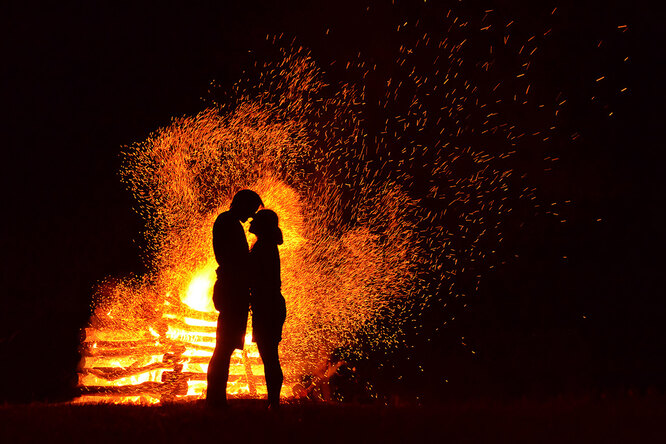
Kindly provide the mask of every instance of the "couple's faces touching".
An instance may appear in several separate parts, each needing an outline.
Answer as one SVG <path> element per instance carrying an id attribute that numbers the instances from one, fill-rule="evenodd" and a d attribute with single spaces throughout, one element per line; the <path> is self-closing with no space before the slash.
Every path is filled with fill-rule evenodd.
<path id="1" fill-rule="evenodd" d="M 259 206 L 251 206 L 249 207 L 240 207 L 238 210 L 238 216 L 241 222 L 245 222 L 256 213 L 259 208 Z"/>
<path id="2" fill-rule="evenodd" d="M 251 215 L 252 219 L 250 223 L 248 231 L 253 234 L 258 235 L 257 230 L 261 229 L 260 225 L 262 224 L 255 218 L 257 211 L 256 211 Z"/>
<path id="3" fill-rule="evenodd" d="M 264 205 L 257 193 L 248 189 L 243 189 L 236 193 L 233 198 L 230 206 L 230 210 L 235 217 L 242 222 L 245 222 L 256 213 L 259 208 Z"/>

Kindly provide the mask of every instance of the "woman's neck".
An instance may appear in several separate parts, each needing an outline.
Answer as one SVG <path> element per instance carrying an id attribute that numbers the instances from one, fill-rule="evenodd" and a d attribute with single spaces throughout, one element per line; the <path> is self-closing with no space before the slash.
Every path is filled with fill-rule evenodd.
<path id="1" fill-rule="evenodd" d="M 257 246 L 264 247 L 269 247 L 272 245 L 278 245 L 274 243 L 273 243 L 268 240 L 267 240 L 264 238 L 257 238 L 257 240 L 254 245 L 253 248 Z"/>

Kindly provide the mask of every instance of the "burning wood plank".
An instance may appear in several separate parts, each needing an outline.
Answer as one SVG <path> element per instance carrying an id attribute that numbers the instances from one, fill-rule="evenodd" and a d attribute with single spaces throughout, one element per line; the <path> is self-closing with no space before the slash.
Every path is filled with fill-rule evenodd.
<path id="1" fill-rule="evenodd" d="M 126 329 L 130 322 L 115 318 L 112 323 L 97 319 L 90 324 L 99 326 L 86 329 L 87 340 L 82 343 L 81 400 L 112 396 L 122 402 L 138 396 L 142 399 L 148 397 L 161 400 L 172 400 L 188 396 L 199 397 L 205 393 L 207 377 L 206 370 L 215 346 L 216 323 L 210 320 L 213 316 L 203 316 L 190 310 L 183 310 L 192 317 L 180 316 L 176 319 L 163 318 L 152 322 L 139 322 L 134 330 Z M 228 386 L 229 392 L 254 396 L 265 393 L 265 383 L 262 366 L 255 344 L 248 344 L 243 352 L 237 352 L 232 356 Z M 109 325 L 123 327 L 118 330 L 108 329 Z M 173 311 L 180 306 L 172 304 Z"/>
<path id="2" fill-rule="evenodd" d="M 118 368 L 98 367 L 93 367 L 93 368 L 84 370 L 84 372 L 89 373 L 101 378 L 111 381 L 130 376 L 140 374 L 159 369 L 167 369 L 172 368 L 163 363 L 154 363 L 147 366 L 141 367 Z"/>

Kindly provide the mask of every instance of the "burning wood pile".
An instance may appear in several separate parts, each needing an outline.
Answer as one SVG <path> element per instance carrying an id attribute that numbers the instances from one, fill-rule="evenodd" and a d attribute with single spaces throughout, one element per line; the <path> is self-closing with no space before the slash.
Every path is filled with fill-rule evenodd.
<path id="1" fill-rule="evenodd" d="M 217 265 L 212 250 L 211 233 L 215 216 L 228 207 L 226 203 L 162 243 L 154 271 L 139 277 L 111 278 L 99 288 L 95 296 L 95 313 L 86 329 L 81 348 L 82 361 L 79 372 L 80 402 L 147 403 L 205 397 L 208 364 L 214 350 L 218 315 L 213 306 L 212 295 Z M 281 396 L 293 396 L 291 388 L 304 376 L 315 374 L 318 367 L 338 347 L 352 342 L 355 332 L 367 325 L 387 308 L 389 301 L 409 292 L 404 288 L 411 264 L 410 256 L 403 253 L 411 239 L 401 231 L 381 239 L 365 227 L 356 227 L 336 236 L 332 235 L 321 219 L 308 216 L 306 229 L 299 194 L 283 182 L 269 178 L 252 186 L 262 197 L 267 207 L 279 213 L 285 241 L 280 247 L 282 288 L 287 307 L 287 317 L 280 346 L 280 358 L 285 379 Z M 227 392 L 232 397 L 265 397 L 267 393 L 262 363 L 255 343 L 251 342 L 251 326 L 248 325 L 245 348 L 232 356 Z M 379 341 L 391 340 L 376 330 L 372 337 Z"/>
<path id="2" fill-rule="evenodd" d="M 317 102 L 311 100 L 324 83 L 319 80 L 319 70 L 308 56 L 295 54 L 279 64 L 276 89 L 267 84 L 264 90 L 278 97 L 244 98 L 234 110 L 213 107 L 194 116 L 181 118 L 126 150 L 121 177 L 137 201 L 137 212 L 145 221 L 144 243 L 147 273 L 143 275 L 116 279 L 94 295 L 95 311 L 82 344 L 83 361 L 80 372 L 81 402 L 148 402 L 205 396 L 207 366 L 214 350 L 217 314 L 211 301 L 216 265 L 211 236 L 215 218 L 229 207 L 233 190 L 248 187 L 260 195 L 265 207 L 277 213 L 285 241 L 280 247 L 282 292 L 288 310 L 279 351 L 286 387 L 293 386 L 303 376 L 314 373 L 324 356 L 329 357 L 335 348 L 354 344 L 363 329 L 364 337 L 377 343 L 397 343 L 396 331 L 378 328 L 378 316 L 389 316 L 393 306 L 422 290 L 417 271 L 423 246 L 418 245 L 416 203 L 394 182 L 385 180 L 362 161 L 364 151 L 354 141 L 360 140 L 351 106 L 356 97 L 349 92 Z M 234 354 L 227 391 L 230 396 L 266 396 L 262 364 L 256 346 L 246 337 L 245 352 Z M 348 130 L 332 131 L 338 124 L 323 122 L 321 112 L 340 113 L 340 128 L 351 126 Z M 325 133 L 330 139 L 314 145 L 310 135 Z M 246 235 L 250 246 L 255 241 L 246 224 Z"/>
<path id="3" fill-rule="evenodd" d="M 97 310 L 85 332 L 86 336 L 82 346 L 82 363 L 79 377 L 81 393 L 80 402 L 93 402 L 104 400 L 117 403 L 136 402 L 152 403 L 182 399 L 197 399 L 205 394 L 208 363 L 214 351 L 217 320 L 217 313 L 198 311 L 191 308 L 177 298 L 168 293 L 163 302 L 155 307 L 153 317 L 140 319 L 117 316 L 111 311 Z M 244 351 L 237 350 L 232 357 L 228 388 L 228 393 L 233 396 L 264 396 L 266 392 L 263 368 L 256 345 L 251 342 L 251 330 L 249 326 Z"/>

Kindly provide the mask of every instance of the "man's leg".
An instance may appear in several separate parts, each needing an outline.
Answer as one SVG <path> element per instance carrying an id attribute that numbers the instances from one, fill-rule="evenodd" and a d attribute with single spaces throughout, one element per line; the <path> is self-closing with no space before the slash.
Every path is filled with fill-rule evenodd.
<path id="1" fill-rule="evenodd" d="M 218 344 L 210 361 L 207 374 L 207 392 L 206 399 L 210 406 L 225 406 L 227 401 L 226 396 L 226 388 L 228 380 L 230 363 L 234 348 L 222 344 Z"/>

